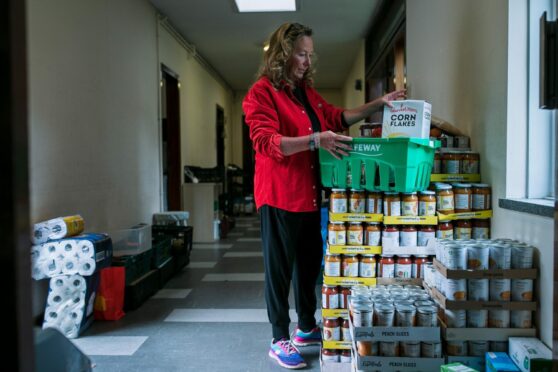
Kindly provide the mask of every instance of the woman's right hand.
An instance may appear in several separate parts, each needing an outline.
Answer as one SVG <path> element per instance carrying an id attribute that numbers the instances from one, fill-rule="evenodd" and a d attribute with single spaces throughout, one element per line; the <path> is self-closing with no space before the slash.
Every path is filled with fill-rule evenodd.
<path id="1" fill-rule="evenodd" d="M 348 151 L 352 150 L 352 146 L 346 143 L 348 142 L 352 142 L 352 137 L 337 134 L 331 131 L 327 131 L 325 132 L 320 132 L 318 138 L 319 136 L 319 142 L 318 146 L 326 150 L 336 158 L 340 160 L 341 156 L 348 156 Z"/>

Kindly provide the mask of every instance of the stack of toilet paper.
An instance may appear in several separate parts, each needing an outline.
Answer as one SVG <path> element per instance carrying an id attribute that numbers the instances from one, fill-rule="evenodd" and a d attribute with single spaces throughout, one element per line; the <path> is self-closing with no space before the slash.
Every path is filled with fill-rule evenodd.
<path id="1" fill-rule="evenodd" d="M 32 276 L 35 280 L 50 278 L 48 294 L 43 324 L 43 328 L 56 328 L 69 338 L 75 338 L 93 322 L 93 308 L 100 277 L 98 271 L 102 268 L 110 266 L 112 255 L 112 241 L 107 234 L 91 233 L 73 236 L 82 232 L 84 224 L 80 216 L 71 216 L 47 221 L 35 225 L 32 239 L 35 244 L 31 248 Z"/>

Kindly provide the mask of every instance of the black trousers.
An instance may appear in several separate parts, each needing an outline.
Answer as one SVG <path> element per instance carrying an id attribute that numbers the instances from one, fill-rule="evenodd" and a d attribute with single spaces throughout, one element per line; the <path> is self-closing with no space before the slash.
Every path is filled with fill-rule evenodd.
<path id="1" fill-rule="evenodd" d="M 269 320 L 272 326 L 273 339 L 277 340 L 281 338 L 289 338 L 289 305 L 288 298 L 292 279 L 296 311 L 298 316 L 298 327 L 306 332 L 316 327 L 315 313 L 316 309 L 316 283 L 321 270 L 321 265 L 323 253 L 320 218 L 320 212 L 290 212 L 265 205 L 259 209 L 261 225 L 264 265 L 265 269 L 265 295 Z"/>

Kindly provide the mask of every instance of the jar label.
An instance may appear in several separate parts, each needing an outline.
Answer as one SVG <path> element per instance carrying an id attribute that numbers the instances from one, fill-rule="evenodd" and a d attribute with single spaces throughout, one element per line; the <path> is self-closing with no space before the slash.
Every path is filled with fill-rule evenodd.
<path id="1" fill-rule="evenodd" d="M 339 298 L 338 294 L 333 294 L 329 295 L 323 293 L 322 296 L 322 303 L 324 308 L 327 309 L 335 309 L 339 308 Z"/>
<path id="2" fill-rule="evenodd" d="M 410 232 L 405 231 L 401 231 L 400 234 L 400 246 L 410 246 L 412 247 L 417 246 L 417 231 L 408 231 Z"/>
<path id="3" fill-rule="evenodd" d="M 330 262 L 326 261 L 324 267 L 324 273 L 326 276 L 335 277 L 339 277 L 340 275 L 340 262 Z"/>
<path id="4" fill-rule="evenodd" d="M 329 230 L 328 235 L 328 241 L 329 245 L 345 245 L 346 243 L 346 231 Z"/>
<path id="5" fill-rule="evenodd" d="M 488 210 L 490 205 L 490 195 L 480 194 L 473 194 L 472 199 L 472 205 L 473 209 L 478 210 Z"/>
<path id="6" fill-rule="evenodd" d="M 364 213 L 365 209 L 365 200 L 362 198 L 351 198 L 350 201 L 350 205 L 349 212 L 352 213 Z"/>
<path id="7" fill-rule="evenodd" d="M 448 160 L 444 163 L 446 163 L 446 173 L 449 174 L 459 174 L 460 172 L 460 161 L 458 160 Z"/>
<path id="8" fill-rule="evenodd" d="M 433 163 L 432 174 L 440 174 L 441 172 L 441 160 L 439 159 L 435 159 Z"/>
<path id="9" fill-rule="evenodd" d="M 382 214 L 382 207 L 383 201 L 381 198 L 375 199 L 377 198 L 368 198 L 368 200 L 367 213 Z"/>
<path id="10" fill-rule="evenodd" d="M 451 230 L 437 230 L 436 233 L 436 237 L 439 239 L 453 239 L 453 230 L 449 229 Z"/>
<path id="11" fill-rule="evenodd" d="M 323 332 L 323 339 L 327 341 L 340 341 L 340 327 L 325 327 L 324 325 Z"/>
<path id="12" fill-rule="evenodd" d="M 417 216 L 418 214 L 418 204 L 416 201 L 408 202 L 403 201 L 402 204 L 402 215 L 405 216 Z"/>
<path id="13" fill-rule="evenodd" d="M 359 267 L 359 263 L 360 262 L 357 261 L 353 262 L 343 262 L 343 276 L 346 277 L 358 277 L 359 271 L 358 272 Z"/>
<path id="14" fill-rule="evenodd" d="M 399 201 L 394 201 L 384 200 L 384 212 L 386 216 L 400 216 L 401 214 L 401 202 Z"/>
<path id="15" fill-rule="evenodd" d="M 383 241 L 385 242 L 386 239 L 391 239 L 393 243 L 393 245 L 398 246 L 399 244 L 399 231 L 395 231 L 391 232 L 387 231 L 383 231 L 382 236 Z"/>
<path id="16" fill-rule="evenodd" d="M 342 340 L 345 341 L 351 341 L 352 339 L 350 332 L 350 328 L 348 328 L 342 327 Z"/>
<path id="17" fill-rule="evenodd" d="M 475 159 L 470 160 L 466 159 L 462 161 L 462 173 L 465 174 L 475 174 L 479 173 L 479 164 L 478 160 L 473 160 Z"/>
<path id="18" fill-rule="evenodd" d="M 439 211 L 454 210 L 454 199 L 453 195 L 438 195 L 437 198 L 437 208 Z"/>
<path id="19" fill-rule="evenodd" d="M 338 198 L 340 199 L 334 198 L 330 198 L 331 208 L 331 212 L 336 213 L 346 213 L 347 211 L 347 199 L 345 198 Z"/>
<path id="20" fill-rule="evenodd" d="M 455 205 L 455 209 L 462 210 L 470 210 L 471 208 L 471 201 L 470 194 L 455 194 L 454 201 Z"/>
<path id="21" fill-rule="evenodd" d="M 419 215 L 424 216 L 432 216 L 436 215 L 436 202 L 434 201 L 429 202 L 421 201 L 419 203 Z"/>
<path id="22" fill-rule="evenodd" d="M 348 238 L 347 243 L 350 245 L 362 245 L 363 241 L 362 228 L 359 230 L 348 230 Z"/>
<path id="23" fill-rule="evenodd" d="M 454 228 L 454 239 L 471 239 L 472 231 L 472 229 L 470 228 L 463 228 L 458 227 Z"/>
<path id="24" fill-rule="evenodd" d="M 380 245 L 380 241 L 381 235 L 380 231 L 368 231 L 366 236 L 367 240 L 366 238 L 367 245 L 372 246 L 378 246 Z"/>
<path id="25" fill-rule="evenodd" d="M 395 272 L 395 277 L 400 278 L 411 278 L 412 276 L 412 267 L 411 263 L 403 264 L 396 263 L 394 268 Z"/>
<path id="26" fill-rule="evenodd" d="M 473 227 L 472 230 L 472 239 L 489 239 L 490 237 L 490 230 L 489 228 L 481 227 Z"/>
<path id="27" fill-rule="evenodd" d="M 371 278 L 375 277 L 376 271 L 376 262 L 370 263 L 360 261 L 360 276 L 363 277 Z"/>
<path id="28" fill-rule="evenodd" d="M 420 246 L 427 246 L 429 238 L 430 239 L 435 239 L 435 233 L 434 231 L 430 232 L 427 232 L 419 231 L 417 235 L 417 245 Z"/>
<path id="29" fill-rule="evenodd" d="M 394 263 L 390 263 L 392 264 L 382 264 L 380 265 L 381 269 L 380 277 L 385 278 L 394 278 L 395 276 L 395 267 Z"/>

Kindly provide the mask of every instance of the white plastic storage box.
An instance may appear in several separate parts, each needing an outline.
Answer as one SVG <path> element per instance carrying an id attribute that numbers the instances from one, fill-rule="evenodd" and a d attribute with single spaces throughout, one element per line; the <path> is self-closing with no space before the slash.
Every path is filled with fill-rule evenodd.
<path id="1" fill-rule="evenodd" d="M 151 225 L 143 223 L 124 230 L 118 230 L 111 233 L 111 237 L 113 242 L 113 256 L 118 257 L 128 255 L 134 255 L 142 253 L 152 248 L 152 234 Z"/>

